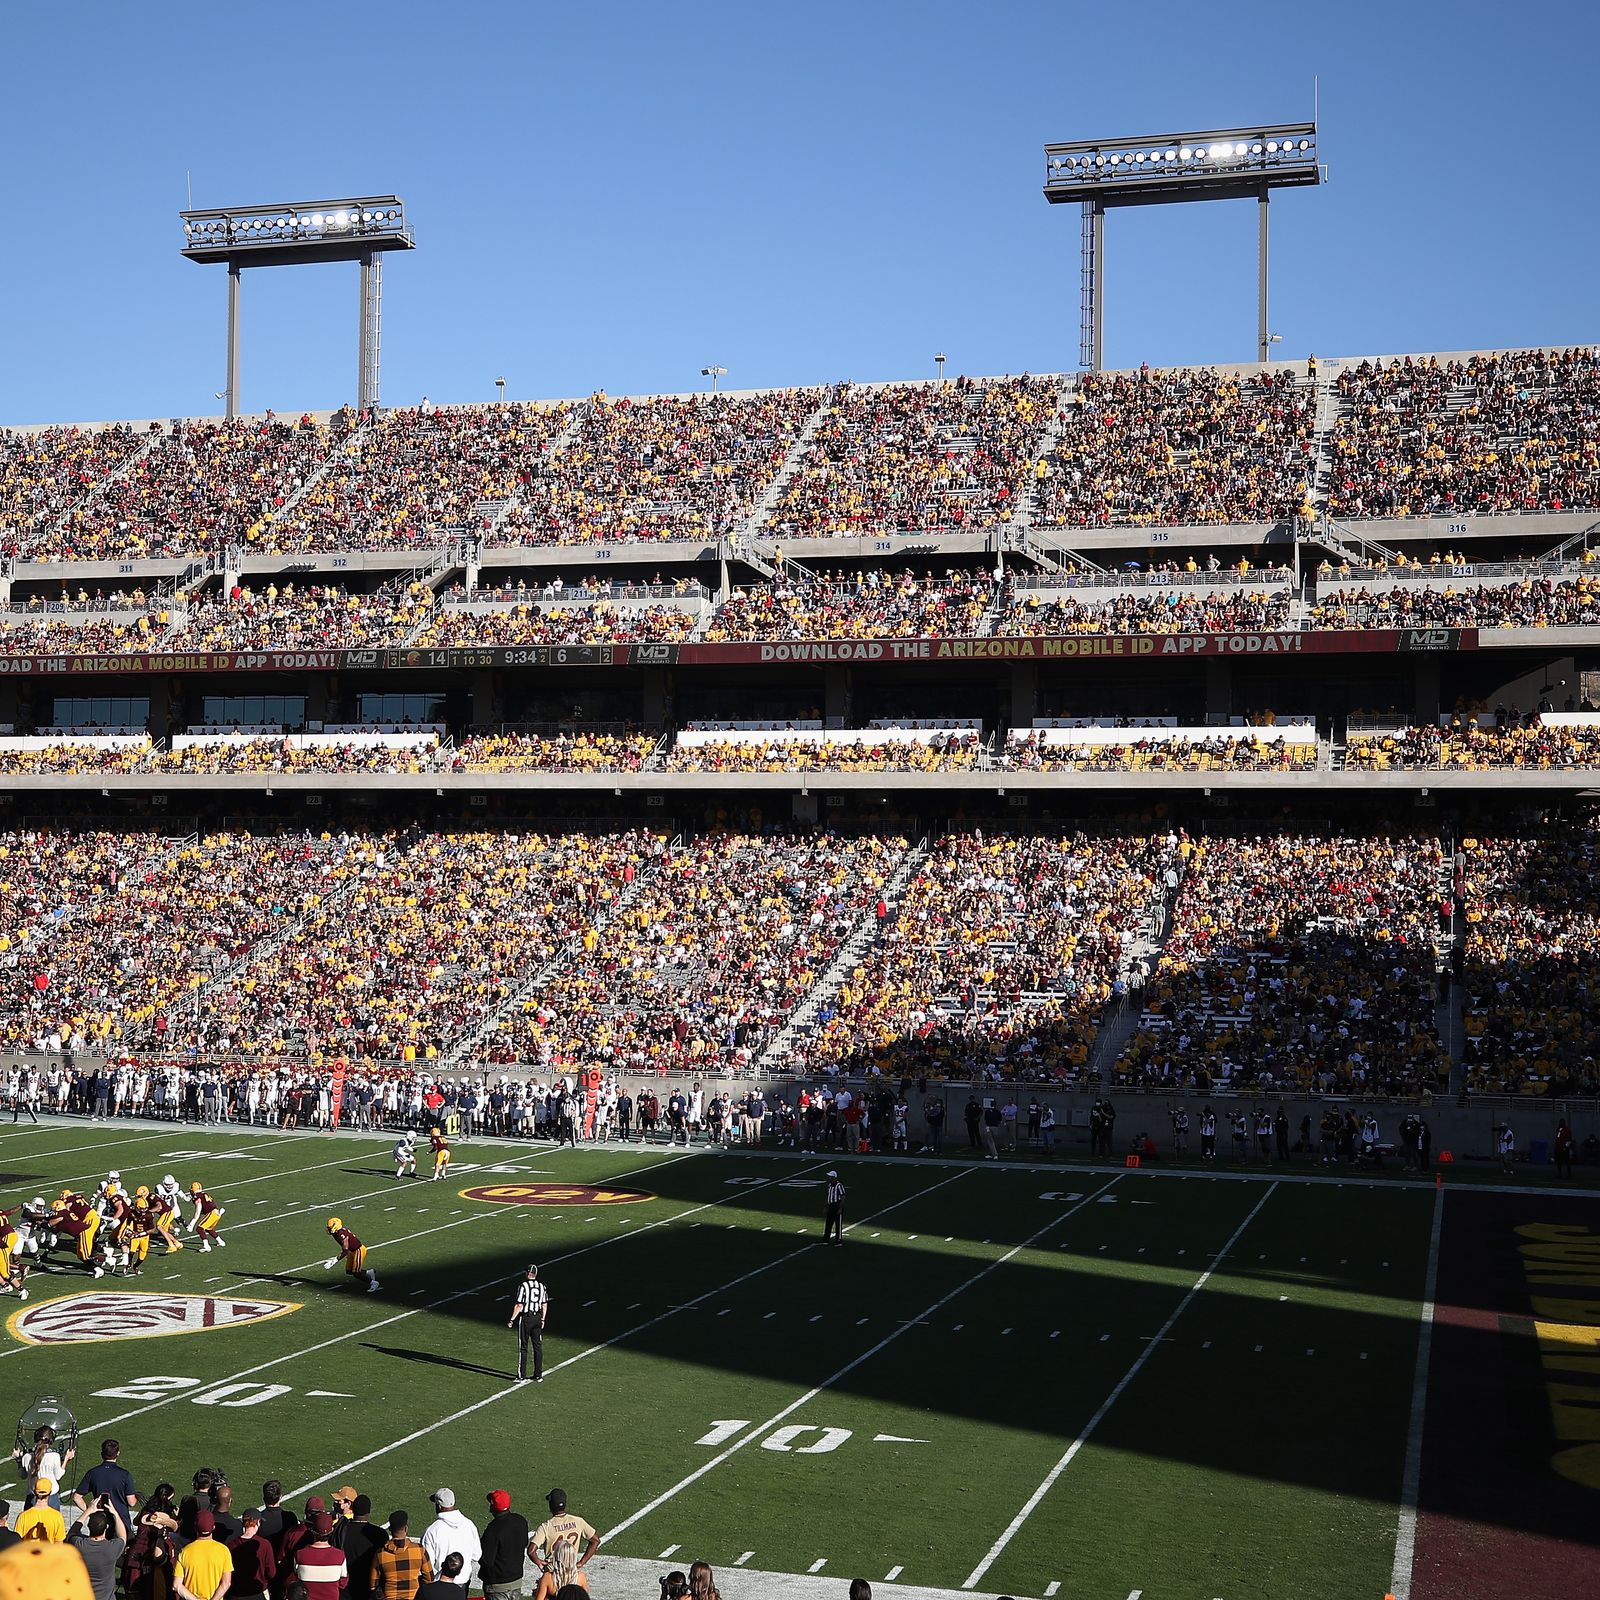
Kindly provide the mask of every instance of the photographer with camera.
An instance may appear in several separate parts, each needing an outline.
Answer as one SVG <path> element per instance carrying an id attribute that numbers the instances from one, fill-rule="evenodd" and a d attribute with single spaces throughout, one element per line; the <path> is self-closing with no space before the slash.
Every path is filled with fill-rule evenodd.
<path id="1" fill-rule="evenodd" d="M 95 1600 L 115 1600 L 119 1564 L 127 1543 L 126 1525 L 111 1504 L 109 1496 L 102 1495 L 97 1505 L 74 1528 L 67 1541 L 76 1549 L 88 1572 Z"/>

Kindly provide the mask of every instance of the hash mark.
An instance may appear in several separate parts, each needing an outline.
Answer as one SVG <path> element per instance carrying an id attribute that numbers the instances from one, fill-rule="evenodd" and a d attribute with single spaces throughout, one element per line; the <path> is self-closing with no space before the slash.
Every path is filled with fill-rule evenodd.
<path id="1" fill-rule="evenodd" d="M 658 1560 L 666 1560 L 672 1557 L 681 1547 L 679 1544 L 675 1543 L 670 1545 L 659 1554 Z"/>
<path id="2" fill-rule="evenodd" d="M 826 1558 L 819 1558 L 808 1568 L 808 1572 L 813 1574 L 819 1572 L 826 1564 Z"/>
<path id="3" fill-rule="evenodd" d="M 884 1581 L 889 1582 L 895 1581 L 904 1569 L 902 1565 L 896 1565 L 887 1573 Z"/>
<path id="4" fill-rule="evenodd" d="M 745 1565 L 755 1552 L 751 1551 L 746 1551 L 739 1556 L 733 1563 L 734 1566 L 741 1567 Z"/>

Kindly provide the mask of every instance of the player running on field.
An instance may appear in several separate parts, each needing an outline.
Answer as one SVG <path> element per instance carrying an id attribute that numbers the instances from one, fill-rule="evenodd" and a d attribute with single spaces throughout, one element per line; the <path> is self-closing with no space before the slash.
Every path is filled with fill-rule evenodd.
<path id="1" fill-rule="evenodd" d="M 148 1187 L 141 1185 L 135 1192 L 123 1233 L 125 1244 L 124 1270 L 126 1275 L 142 1275 L 143 1266 L 147 1258 L 152 1235 L 158 1231 L 157 1217 Z"/>
<path id="2" fill-rule="evenodd" d="M 190 1185 L 190 1193 L 195 1208 L 190 1223 L 191 1232 L 202 1241 L 200 1246 L 202 1253 L 208 1252 L 214 1243 L 218 1249 L 225 1246 L 225 1241 L 220 1235 L 219 1228 L 223 1210 L 197 1180 Z"/>
<path id="3" fill-rule="evenodd" d="M 326 1226 L 340 1253 L 324 1262 L 324 1270 L 332 1270 L 342 1259 L 347 1276 L 365 1278 L 367 1294 L 378 1292 L 380 1285 L 374 1271 L 366 1266 L 366 1250 L 359 1238 L 336 1217 L 329 1217 Z"/>
<path id="4" fill-rule="evenodd" d="M 0 1293 L 15 1292 L 20 1300 L 28 1299 L 28 1292 L 24 1286 L 26 1270 L 19 1256 L 19 1238 L 12 1225 L 13 1210 L 0 1210 Z"/>
<path id="5" fill-rule="evenodd" d="M 433 1127 L 430 1131 L 430 1143 L 434 1158 L 433 1181 L 440 1181 L 447 1171 L 451 1157 L 450 1147 L 439 1127 Z"/>
<path id="6" fill-rule="evenodd" d="M 107 1255 L 109 1267 L 120 1265 L 125 1268 L 129 1265 L 127 1227 L 131 1212 L 131 1205 L 118 1182 L 109 1182 L 98 1207 L 102 1218 L 102 1229 L 109 1244 Z"/>
<path id="7" fill-rule="evenodd" d="M 406 1134 L 393 1146 L 393 1156 L 395 1164 L 395 1176 L 397 1180 L 404 1176 L 418 1177 L 415 1140 L 410 1134 Z"/>
<path id="8" fill-rule="evenodd" d="M 166 1254 L 170 1255 L 184 1248 L 182 1241 L 177 1238 L 177 1229 L 181 1223 L 181 1189 L 175 1177 L 169 1173 L 163 1177 L 152 1195 L 152 1208 L 155 1214 L 157 1229 L 167 1245 Z"/>

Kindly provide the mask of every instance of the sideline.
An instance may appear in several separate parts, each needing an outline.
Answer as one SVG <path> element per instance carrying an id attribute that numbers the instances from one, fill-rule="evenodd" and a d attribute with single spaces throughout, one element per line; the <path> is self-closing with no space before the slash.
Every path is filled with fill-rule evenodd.
<path id="1" fill-rule="evenodd" d="M 1425 1413 L 1434 1320 L 1445 1191 L 1441 1188 L 1436 1192 L 1408 1428 L 1395 1552 L 1389 1591 L 1396 1600 L 1409 1600 L 1414 1562 Z"/>
<path id="2" fill-rule="evenodd" d="M 1129 1385 L 1160 1346 L 1184 1312 L 1199 1294 L 1278 1186 L 1275 1182 L 1244 1218 L 1157 1333 L 1148 1343 L 1068 1448 L 961 1586 L 970 1592 L 1011 1542 Z"/>
<path id="3" fill-rule="evenodd" d="M 850 1576 L 867 1575 L 842 1571 L 830 1576 L 769 1572 L 747 1567 L 720 1565 L 715 1568 L 718 1589 L 725 1600 L 841 1600 Z M 585 1570 L 607 1580 L 603 1593 L 647 1597 L 668 1569 L 686 1570 L 694 1556 L 690 1550 L 680 1550 L 670 1559 L 647 1560 L 609 1555 L 603 1550 L 593 1558 Z M 881 1592 L 895 1600 L 1012 1600 L 1011 1595 L 973 1595 L 972 1591 L 907 1584 L 895 1579 L 869 1578 L 872 1583 L 885 1585 Z"/>

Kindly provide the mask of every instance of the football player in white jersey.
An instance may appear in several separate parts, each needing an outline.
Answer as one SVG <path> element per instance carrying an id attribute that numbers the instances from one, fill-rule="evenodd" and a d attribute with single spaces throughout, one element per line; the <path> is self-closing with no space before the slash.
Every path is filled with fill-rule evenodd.
<path id="1" fill-rule="evenodd" d="M 413 1137 L 410 1133 L 405 1133 L 396 1143 L 393 1148 L 393 1156 L 395 1164 L 395 1176 L 397 1180 L 406 1175 L 417 1177 L 416 1149 Z"/>

